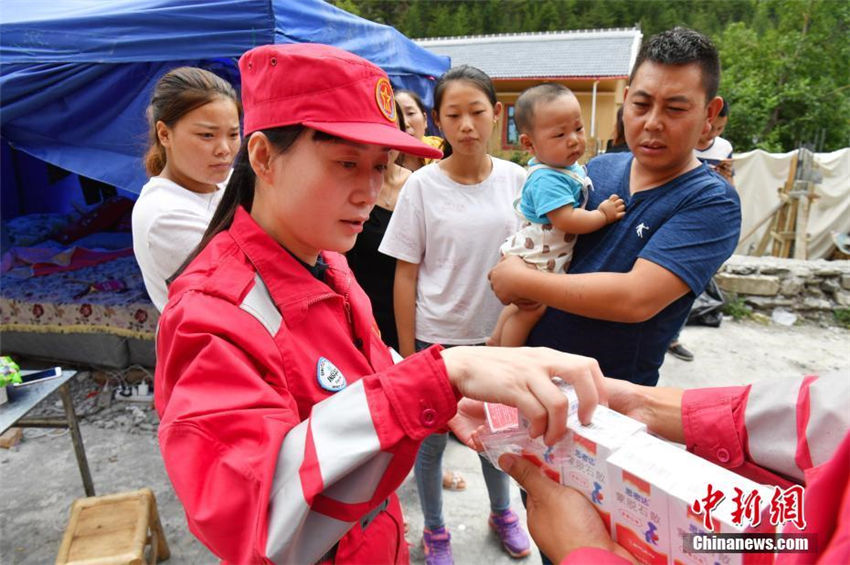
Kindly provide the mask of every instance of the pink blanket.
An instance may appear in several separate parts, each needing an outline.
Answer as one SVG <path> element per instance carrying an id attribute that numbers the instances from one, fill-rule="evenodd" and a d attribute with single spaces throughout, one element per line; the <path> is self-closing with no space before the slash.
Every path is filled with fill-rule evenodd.
<path id="1" fill-rule="evenodd" d="M 116 250 L 93 250 L 81 247 L 72 246 L 67 248 L 57 247 L 13 247 L 3 254 L 0 272 L 4 273 L 13 269 L 25 271 L 29 271 L 29 276 L 41 276 L 59 272 L 70 271 L 106 262 L 114 259 L 133 254 L 132 248 L 128 248 Z"/>

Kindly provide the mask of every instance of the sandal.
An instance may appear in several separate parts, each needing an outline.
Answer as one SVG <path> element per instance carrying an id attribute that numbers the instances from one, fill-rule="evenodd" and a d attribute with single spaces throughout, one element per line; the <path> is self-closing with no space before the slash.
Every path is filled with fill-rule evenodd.
<path id="1" fill-rule="evenodd" d="M 446 471 L 443 473 L 442 484 L 444 489 L 452 491 L 461 491 L 465 490 L 467 485 L 463 476 L 458 471 Z"/>

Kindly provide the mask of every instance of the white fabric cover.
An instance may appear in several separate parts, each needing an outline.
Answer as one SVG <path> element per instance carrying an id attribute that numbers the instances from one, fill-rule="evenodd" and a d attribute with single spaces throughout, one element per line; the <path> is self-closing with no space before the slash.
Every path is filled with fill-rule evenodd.
<path id="1" fill-rule="evenodd" d="M 850 231 L 850 147 L 828 153 L 815 153 L 815 162 L 821 169 L 823 180 L 816 188 L 817 197 L 812 203 L 807 230 L 810 235 L 807 259 L 818 259 L 828 257 L 834 248 L 831 232 L 845 233 Z M 742 225 L 741 236 L 743 237 L 779 203 L 778 190 L 786 182 L 794 151 L 782 154 L 771 154 L 761 150 L 746 152 L 733 155 L 736 186 L 740 195 L 742 211 Z M 754 251 L 765 231 L 770 225 L 769 220 L 760 229 L 737 247 L 736 254 L 748 254 Z"/>

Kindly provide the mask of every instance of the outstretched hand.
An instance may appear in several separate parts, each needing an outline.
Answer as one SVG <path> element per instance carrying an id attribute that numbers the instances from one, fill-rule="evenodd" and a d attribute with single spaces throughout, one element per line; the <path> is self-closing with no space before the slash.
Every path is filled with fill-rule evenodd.
<path id="1" fill-rule="evenodd" d="M 684 393 L 683 389 L 669 387 L 643 386 L 619 379 L 605 378 L 605 382 L 610 408 L 641 422 L 645 423 L 650 431 L 673 442 L 686 443 L 682 419 L 682 400 Z"/>
<path id="2" fill-rule="evenodd" d="M 484 451 L 484 447 L 480 440 L 479 434 L 485 429 L 486 419 L 483 401 L 466 398 L 462 398 L 458 403 L 457 412 L 455 416 L 449 421 L 448 426 L 457 438 L 466 445 L 472 449 L 479 452 Z"/>
<path id="3" fill-rule="evenodd" d="M 640 393 L 642 388 L 628 381 L 605 377 L 605 384 L 609 397 L 609 408 L 644 423 L 649 423 L 651 419 L 650 407 Z"/>
<path id="4" fill-rule="evenodd" d="M 615 194 L 613 194 L 596 208 L 604 213 L 606 219 L 606 223 L 611 223 L 619 220 L 625 216 L 625 203 L 622 198 Z"/>
<path id="5" fill-rule="evenodd" d="M 632 561 L 635 559 L 623 548 L 614 542 L 597 511 L 585 497 L 576 490 L 554 482 L 543 474 L 540 469 L 527 460 L 512 454 L 506 454 L 499 458 L 499 464 L 505 472 L 512 476 L 527 493 L 527 520 L 530 534 L 541 551 L 555 563 L 559 563 L 571 552 L 581 547 L 596 547 L 610 551 Z"/>
<path id="6" fill-rule="evenodd" d="M 589 423 L 596 405 L 608 402 L 599 365 L 594 359 L 560 352 L 546 348 L 456 347 L 441 351 L 450 380 L 463 396 L 473 399 L 515 406 L 530 422 L 529 434 L 533 437 L 543 436 L 546 445 L 552 445 L 566 434 L 568 403 L 566 398 L 552 381 L 552 377 L 558 377 L 575 388 L 579 403 L 578 413 L 581 423 Z"/>

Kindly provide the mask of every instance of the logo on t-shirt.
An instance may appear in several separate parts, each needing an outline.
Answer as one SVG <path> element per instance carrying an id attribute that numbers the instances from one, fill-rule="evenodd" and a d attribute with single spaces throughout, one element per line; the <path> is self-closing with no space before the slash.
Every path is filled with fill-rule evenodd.
<path id="1" fill-rule="evenodd" d="M 642 239 L 644 236 L 644 232 L 650 230 L 649 226 L 642 222 L 637 226 L 636 227 L 636 233 L 638 237 Z"/>
<path id="2" fill-rule="evenodd" d="M 331 392 L 336 392 L 346 387 L 347 382 L 344 376 L 338 368 L 326 358 L 320 357 L 317 364 L 317 379 L 320 386 L 324 389 Z"/>

